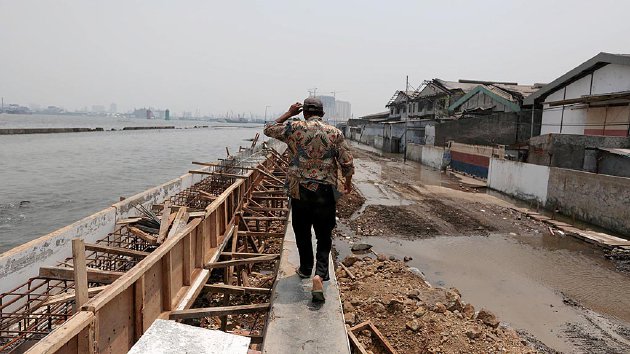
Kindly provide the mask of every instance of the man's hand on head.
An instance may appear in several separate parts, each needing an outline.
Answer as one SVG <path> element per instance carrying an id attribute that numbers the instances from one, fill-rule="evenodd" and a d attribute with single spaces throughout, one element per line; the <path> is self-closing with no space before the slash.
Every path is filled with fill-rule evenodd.
<path id="1" fill-rule="evenodd" d="M 298 114 L 302 112 L 302 103 L 297 102 L 290 106 L 288 113 L 292 116 L 298 115 Z"/>

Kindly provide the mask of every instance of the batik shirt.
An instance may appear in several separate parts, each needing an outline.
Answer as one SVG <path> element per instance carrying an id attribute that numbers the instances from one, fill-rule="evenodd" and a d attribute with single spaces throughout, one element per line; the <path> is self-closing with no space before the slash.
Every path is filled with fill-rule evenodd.
<path id="1" fill-rule="evenodd" d="M 343 177 L 352 175 L 354 171 L 353 158 L 340 130 L 323 122 L 321 117 L 311 117 L 307 120 L 296 120 L 283 123 L 269 123 L 264 130 L 265 135 L 279 140 L 288 144 L 289 164 L 287 185 L 290 198 L 299 199 L 299 185 L 314 191 L 318 188 L 319 184 L 327 184 L 337 188 L 338 172 L 339 168 Z"/>

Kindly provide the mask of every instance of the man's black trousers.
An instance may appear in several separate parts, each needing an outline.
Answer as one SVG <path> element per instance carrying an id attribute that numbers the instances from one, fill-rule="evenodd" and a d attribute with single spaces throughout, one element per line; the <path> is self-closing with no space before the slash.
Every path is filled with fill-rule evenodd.
<path id="1" fill-rule="evenodd" d="M 292 223 L 300 258 L 300 272 L 306 275 L 311 275 L 313 269 L 314 259 L 312 247 L 312 241 L 311 226 L 314 229 L 317 241 L 315 258 L 316 260 L 315 271 L 315 275 L 319 275 L 324 280 L 329 280 L 329 256 L 332 245 L 332 232 L 336 224 L 336 203 L 333 191 L 332 186 L 323 184 L 318 186 L 315 192 L 300 186 L 300 199 L 292 199 L 291 203 L 292 207 Z"/>

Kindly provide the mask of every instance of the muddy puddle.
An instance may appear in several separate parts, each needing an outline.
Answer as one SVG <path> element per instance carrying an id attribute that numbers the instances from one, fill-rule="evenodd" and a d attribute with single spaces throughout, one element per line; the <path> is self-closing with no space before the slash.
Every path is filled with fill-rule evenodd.
<path id="1" fill-rule="evenodd" d="M 500 319 L 516 329 L 526 331 L 553 349 L 564 352 L 628 352 L 630 345 L 630 276 L 615 271 L 613 264 L 605 259 L 600 249 L 569 237 L 558 237 L 542 233 L 516 233 L 502 230 L 500 224 L 487 235 L 437 235 L 412 239 L 385 232 L 383 236 L 358 236 L 348 220 L 342 220 L 338 226 L 341 236 L 334 241 L 340 258 L 349 255 L 351 244 L 364 243 L 372 245 L 375 252 L 402 258 L 406 256 L 413 259 L 407 263 L 412 267 L 418 268 L 434 286 L 459 288 L 466 302 L 495 311 Z M 370 205 L 400 206 L 421 203 L 418 196 L 406 195 L 402 186 L 412 184 L 449 187 L 458 186 L 457 182 L 437 171 L 412 163 L 401 167 L 401 162 L 394 162 L 387 156 L 368 156 L 357 154 L 355 184 L 366 199 L 365 205 L 350 218 L 355 219 Z M 387 173 L 392 164 L 396 164 L 396 173 Z M 427 218 L 441 217 L 428 211 Z"/>

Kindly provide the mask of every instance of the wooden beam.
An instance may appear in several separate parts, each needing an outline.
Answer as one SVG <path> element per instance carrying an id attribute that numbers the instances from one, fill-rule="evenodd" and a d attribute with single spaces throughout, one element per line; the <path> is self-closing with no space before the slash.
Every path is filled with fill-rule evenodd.
<path id="1" fill-rule="evenodd" d="M 94 321 L 95 315 L 93 312 L 81 311 L 76 313 L 67 321 L 61 326 L 55 329 L 49 334 L 34 344 L 26 353 L 33 354 L 51 354 L 56 353 L 67 343 L 75 337 L 92 322 Z"/>
<path id="2" fill-rule="evenodd" d="M 119 220 L 115 223 L 118 225 L 128 224 L 137 222 L 141 220 L 143 218 L 139 217 L 134 217 L 136 218 L 128 218 Z"/>
<path id="3" fill-rule="evenodd" d="M 84 248 L 89 251 L 101 252 L 111 254 L 134 257 L 136 258 L 140 258 L 148 256 L 151 253 L 147 252 L 134 250 L 125 248 L 109 246 L 98 244 L 93 244 L 87 243 Z"/>
<path id="4" fill-rule="evenodd" d="M 356 337 L 353 333 L 352 331 L 348 331 L 348 336 L 350 340 L 351 345 L 357 350 L 358 350 L 359 354 L 368 354 L 368 353 L 363 346 Z"/>
<path id="5" fill-rule="evenodd" d="M 55 305 L 60 303 L 64 303 L 72 300 L 75 296 L 74 290 L 69 290 L 65 292 L 51 296 L 42 303 L 41 306 L 46 306 Z M 88 288 L 88 296 L 90 297 L 95 295 L 99 293 L 107 287 L 108 285 L 103 286 Z"/>
<path id="6" fill-rule="evenodd" d="M 235 178 L 247 178 L 250 177 L 246 175 L 232 174 L 228 173 L 216 172 L 200 171 L 190 170 L 189 173 L 194 174 L 212 175 L 228 177 Z"/>
<path id="7" fill-rule="evenodd" d="M 192 271 L 194 267 L 193 263 L 194 261 L 192 246 L 192 242 L 191 238 L 193 233 L 200 237 L 194 229 L 192 233 L 184 237 L 183 244 L 183 285 L 187 286 L 191 285 L 192 277 Z"/>
<path id="8" fill-rule="evenodd" d="M 234 266 L 247 264 L 261 262 L 271 261 L 279 259 L 279 255 L 264 255 L 266 256 L 261 256 L 244 259 L 231 260 L 209 263 L 204 266 L 206 269 L 221 268 L 230 267 Z"/>
<path id="9" fill-rule="evenodd" d="M 74 280 L 74 269 L 70 267 L 64 267 L 44 266 L 39 269 L 39 276 L 44 278 L 62 280 Z M 97 269 L 87 268 L 87 278 L 88 282 L 104 283 L 108 284 L 113 282 L 125 273 L 121 272 L 100 270 Z"/>
<path id="10" fill-rule="evenodd" d="M 264 221 L 284 221 L 288 220 L 288 217 L 268 217 L 250 216 L 246 216 L 242 218 L 247 221 L 251 220 Z"/>
<path id="11" fill-rule="evenodd" d="M 85 244 L 83 240 L 79 238 L 72 239 L 72 251 L 74 270 L 75 305 L 75 311 L 77 311 L 89 300 L 88 291 L 88 282 L 85 249 Z"/>
<path id="12" fill-rule="evenodd" d="M 187 211 L 187 207 L 183 207 L 178 210 L 178 211 L 172 226 L 169 232 L 168 233 L 167 238 L 169 238 L 176 234 L 182 229 L 185 227 L 188 222 L 189 218 L 189 215 Z"/>
<path id="13" fill-rule="evenodd" d="M 137 228 L 133 227 L 128 227 L 128 230 L 134 235 L 148 242 L 153 245 L 158 243 L 157 242 L 157 238 Z"/>
<path id="14" fill-rule="evenodd" d="M 239 295 L 248 294 L 271 294 L 271 289 L 265 288 L 244 286 L 240 286 L 221 284 L 204 284 L 204 290 L 208 292 L 217 293 L 227 293 Z"/>
<path id="15" fill-rule="evenodd" d="M 199 162 L 193 161 L 192 164 L 203 166 L 218 167 L 224 168 L 227 169 L 232 169 L 251 170 L 256 170 L 256 168 L 252 167 L 231 166 L 227 165 L 223 165 L 215 163 Z"/>
<path id="16" fill-rule="evenodd" d="M 239 235 L 249 236 L 253 236 L 261 238 L 284 238 L 285 234 L 283 233 L 273 233 L 267 232 L 247 231 L 238 231 Z"/>
<path id="17" fill-rule="evenodd" d="M 162 288 L 161 286 L 162 294 L 162 300 L 163 308 L 166 312 L 172 310 L 173 303 L 172 290 L 172 281 L 173 277 L 172 270 L 172 253 L 170 250 L 162 257 Z"/>
<path id="18" fill-rule="evenodd" d="M 134 333 L 136 342 L 141 337 L 144 332 L 144 313 L 145 289 L 144 276 L 141 276 L 134 284 L 134 291 L 133 289 L 134 297 Z"/>
<path id="19" fill-rule="evenodd" d="M 222 251 L 221 256 L 225 256 L 235 258 L 239 258 L 239 259 L 256 257 L 267 256 L 275 256 L 279 257 L 279 254 L 258 253 L 254 253 L 236 252 L 223 252 Z"/>
<path id="20" fill-rule="evenodd" d="M 203 197 L 205 199 L 214 200 L 218 197 L 207 192 L 200 190 L 198 192 L 202 198 Z"/>
<path id="21" fill-rule="evenodd" d="M 259 312 L 267 312 L 270 308 L 270 303 L 263 303 L 261 304 L 242 305 L 234 306 L 211 307 L 205 308 L 200 308 L 176 311 L 172 311 L 169 316 L 169 319 L 174 320 L 189 319 L 207 317 L 215 316 L 232 315 L 245 314 Z"/>
<path id="22" fill-rule="evenodd" d="M 164 203 L 164 207 L 160 221 L 160 226 L 158 235 L 157 242 L 161 244 L 167 236 L 168 230 L 171 224 L 171 218 L 170 220 L 171 212 L 171 203 L 167 201 L 167 202 Z"/>

